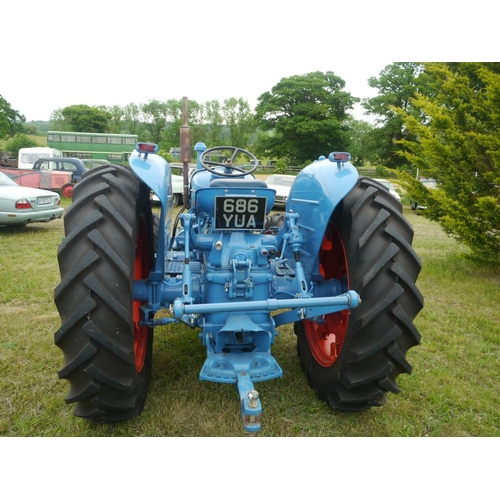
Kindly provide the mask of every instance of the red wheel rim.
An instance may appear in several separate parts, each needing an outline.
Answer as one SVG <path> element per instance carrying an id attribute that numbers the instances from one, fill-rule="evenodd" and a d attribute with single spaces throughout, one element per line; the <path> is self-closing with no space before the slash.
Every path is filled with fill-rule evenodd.
<path id="1" fill-rule="evenodd" d="M 71 198 L 72 196 L 73 190 L 73 186 L 65 186 L 62 191 L 62 195 L 67 198 Z"/>
<path id="2" fill-rule="evenodd" d="M 332 366 L 336 362 L 344 344 L 348 324 L 349 312 L 347 310 L 322 316 L 323 322 L 317 323 L 308 320 L 304 320 L 305 335 L 312 353 L 318 364 L 324 367 Z M 320 271 L 325 279 L 343 279 L 346 275 L 349 282 L 348 265 L 344 246 L 338 230 L 330 224 L 325 234 L 320 251 L 319 262 Z"/>
<path id="3" fill-rule="evenodd" d="M 150 270 L 150 254 L 148 234 L 145 220 L 141 217 L 139 224 L 137 235 L 134 268 L 134 280 L 144 279 L 148 277 Z M 139 323 L 141 316 L 140 311 L 141 301 L 133 301 L 133 308 L 134 342 L 134 351 L 136 370 L 140 373 L 143 368 L 148 346 L 149 328 L 146 326 L 141 326 Z"/>

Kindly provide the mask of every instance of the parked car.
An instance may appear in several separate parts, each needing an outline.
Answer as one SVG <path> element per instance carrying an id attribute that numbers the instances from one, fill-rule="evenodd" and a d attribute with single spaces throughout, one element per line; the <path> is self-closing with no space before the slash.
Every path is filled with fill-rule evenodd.
<path id="1" fill-rule="evenodd" d="M 399 202 L 401 202 L 401 198 L 400 194 L 396 191 L 393 184 L 385 179 L 381 179 L 375 178 L 377 179 L 372 179 L 378 182 L 388 189 L 391 195 L 396 198 Z"/>
<path id="2" fill-rule="evenodd" d="M 23 225 L 35 222 L 47 222 L 59 218 L 63 215 L 64 210 L 60 205 L 60 196 L 56 192 L 29 187 L 21 186 L 16 183 L 5 174 L 0 171 L 0 225 Z"/>
<path id="3" fill-rule="evenodd" d="M 90 169 L 105 165 L 109 165 L 112 163 L 107 160 L 95 159 L 82 159 L 81 161 L 83 162 L 84 166 L 88 169 Z"/>
<path id="4" fill-rule="evenodd" d="M 425 187 L 429 189 L 433 189 L 437 187 L 437 183 L 436 183 L 435 179 L 429 178 L 421 178 L 420 181 Z M 410 206 L 412 210 L 424 210 L 428 207 L 419 204 L 418 202 L 414 200 L 410 200 Z"/>
<path id="5" fill-rule="evenodd" d="M 78 182 L 83 174 L 87 169 L 81 159 L 77 158 L 69 157 L 56 158 L 51 157 L 51 158 L 39 158 L 34 165 L 33 170 L 38 170 L 42 171 L 47 170 L 72 172 L 72 182 Z"/>
<path id="6" fill-rule="evenodd" d="M 274 174 L 270 176 L 265 180 L 267 185 L 270 189 L 274 189 L 276 192 L 274 207 L 284 207 L 287 201 L 291 187 L 296 177 L 291 175 L 278 174 Z"/>
<path id="7" fill-rule="evenodd" d="M 173 167 L 171 172 L 180 172 L 180 175 L 174 174 L 171 175 L 172 187 L 172 193 L 173 197 L 172 201 L 174 207 L 182 203 L 183 198 L 184 186 L 184 181 L 182 173 L 182 168 L 177 167 Z M 196 167 L 189 167 L 188 175 L 190 179 L 196 169 Z M 152 193 L 152 199 L 151 197 L 153 203 L 159 203 L 159 199 L 156 194 Z"/>

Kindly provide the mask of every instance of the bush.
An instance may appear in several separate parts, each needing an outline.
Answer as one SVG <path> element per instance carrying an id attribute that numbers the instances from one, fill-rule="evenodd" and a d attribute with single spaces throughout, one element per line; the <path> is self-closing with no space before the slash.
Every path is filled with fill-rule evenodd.
<path id="1" fill-rule="evenodd" d="M 30 147 L 36 147 L 40 145 L 33 139 L 23 134 L 19 134 L 15 136 L 10 140 L 6 144 L 6 150 L 10 152 L 13 157 L 17 157 L 20 149 Z"/>
<path id="2" fill-rule="evenodd" d="M 390 173 L 390 170 L 386 167 L 382 165 L 377 165 L 376 168 L 376 175 L 379 177 L 386 178 L 384 177 L 389 177 Z"/>
<path id="3" fill-rule="evenodd" d="M 281 159 L 276 162 L 275 167 L 274 169 L 276 173 L 283 174 L 285 173 L 287 165 L 286 161 L 282 159 Z"/>
<path id="4" fill-rule="evenodd" d="M 160 149 L 158 153 L 159 155 L 165 159 L 168 163 L 177 162 L 179 161 L 174 155 L 170 153 L 163 149 Z"/>

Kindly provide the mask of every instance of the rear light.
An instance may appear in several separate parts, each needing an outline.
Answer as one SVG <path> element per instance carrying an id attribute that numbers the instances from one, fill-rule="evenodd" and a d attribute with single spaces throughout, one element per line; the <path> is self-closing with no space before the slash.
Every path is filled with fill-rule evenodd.
<path id="1" fill-rule="evenodd" d="M 151 153 L 152 154 L 156 154 L 159 150 L 159 148 L 157 144 L 151 143 L 145 143 L 141 142 L 136 144 L 136 151 L 147 156 L 147 154 Z"/>
<path id="2" fill-rule="evenodd" d="M 350 153 L 344 152 L 332 152 L 328 157 L 331 162 L 343 162 L 350 161 L 351 157 Z"/>
<path id="3" fill-rule="evenodd" d="M 33 208 L 29 201 L 25 198 L 19 200 L 17 200 L 15 206 L 16 209 L 31 209 Z"/>

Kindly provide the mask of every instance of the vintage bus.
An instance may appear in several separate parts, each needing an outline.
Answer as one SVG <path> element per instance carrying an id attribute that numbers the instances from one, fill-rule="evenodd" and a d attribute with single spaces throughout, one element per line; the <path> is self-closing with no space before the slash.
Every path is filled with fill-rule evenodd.
<path id="1" fill-rule="evenodd" d="M 130 155 L 138 141 L 138 136 L 131 134 L 119 134 L 97 133 L 54 131 L 47 132 L 47 146 L 61 150 L 64 156 L 69 157 L 76 157 L 82 159 L 94 159 L 107 160 L 112 163 L 126 164 Z"/>

